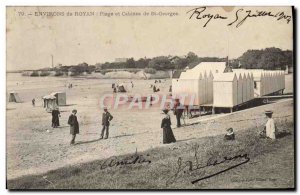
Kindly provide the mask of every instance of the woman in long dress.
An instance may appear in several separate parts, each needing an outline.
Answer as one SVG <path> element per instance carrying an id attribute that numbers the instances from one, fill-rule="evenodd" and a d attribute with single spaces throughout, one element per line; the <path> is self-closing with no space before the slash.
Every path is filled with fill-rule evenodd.
<path id="1" fill-rule="evenodd" d="M 174 136 L 173 132 L 171 128 L 171 122 L 170 115 L 168 113 L 169 110 L 165 109 L 163 111 L 165 115 L 163 119 L 162 118 L 161 127 L 163 130 L 163 144 L 167 144 L 169 143 L 176 142 L 176 140 Z"/>
<path id="2" fill-rule="evenodd" d="M 52 110 L 52 127 L 54 128 L 58 128 L 56 127 L 60 126 L 59 121 L 60 112 L 58 108 L 56 108 Z"/>

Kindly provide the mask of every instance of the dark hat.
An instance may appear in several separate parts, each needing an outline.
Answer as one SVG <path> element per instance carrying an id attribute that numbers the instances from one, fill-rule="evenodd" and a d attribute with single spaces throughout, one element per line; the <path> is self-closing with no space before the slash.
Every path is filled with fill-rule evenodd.
<path id="1" fill-rule="evenodd" d="M 166 108 L 165 107 L 162 111 L 166 114 L 170 111 Z"/>
<path id="2" fill-rule="evenodd" d="M 233 132 L 233 128 L 229 128 L 225 131 L 229 132 Z"/>
<path id="3" fill-rule="evenodd" d="M 77 111 L 78 110 L 74 109 L 73 108 L 72 113 L 77 113 Z"/>

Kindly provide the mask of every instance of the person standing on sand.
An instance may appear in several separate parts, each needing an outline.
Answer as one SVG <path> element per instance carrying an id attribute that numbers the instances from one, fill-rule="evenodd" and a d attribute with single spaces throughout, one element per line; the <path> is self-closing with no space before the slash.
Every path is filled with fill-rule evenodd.
<path id="1" fill-rule="evenodd" d="M 102 126 L 103 126 L 100 139 L 103 139 L 104 133 L 105 130 L 106 132 L 105 140 L 106 139 L 107 139 L 109 135 L 109 128 L 110 122 L 113 118 L 113 116 L 109 113 L 107 108 L 105 106 L 104 111 L 104 113 L 102 115 Z"/>
<path id="2" fill-rule="evenodd" d="M 174 110 L 174 115 L 176 115 L 177 123 L 177 127 L 181 127 L 181 122 L 180 120 L 182 116 L 184 110 L 182 105 L 180 103 L 179 99 L 175 99 Z"/>
<path id="3" fill-rule="evenodd" d="M 163 144 L 166 144 L 176 142 L 176 140 L 174 136 L 173 132 L 171 128 L 171 121 L 169 113 L 168 115 L 169 110 L 168 109 L 164 109 L 163 112 L 164 112 L 164 116 L 161 123 L 161 127 L 163 130 Z"/>
<path id="4" fill-rule="evenodd" d="M 60 112 L 58 107 L 56 107 L 56 108 L 52 110 L 52 127 L 54 128 L 56 128 L 61 125 L 59 123 Z"/>
<path id="5" fill-rule="evenodd" d="M 32 105 L 35 106 L 35 98 L 33 98 L 32 101 Z"/>
<path id="6" fill-rule="evenodd" d="M 77 134 L 79 134 L 79 126 L 76 114 L 77 114 L 77 110 L 75 108 L 73 111 L 72 109 L 72 114 L 69 116 L 68 123 L 70 126 L 70 134 L 72 135 L 72 139 L 70 143 L 71 145 L 75 144 L 76 133 Z"/>
<path id="7" fill-rule="evenodd" d="M 132 81 L 131 82 L 132 89 L 134 86 L 134 85 Z"/>

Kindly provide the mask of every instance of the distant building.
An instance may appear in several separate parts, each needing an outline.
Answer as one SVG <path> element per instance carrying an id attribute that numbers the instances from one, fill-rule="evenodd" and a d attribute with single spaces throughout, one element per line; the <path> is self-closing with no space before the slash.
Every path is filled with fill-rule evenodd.
<path id="1" fill-rule="evenodd" d="M 115 62 L 126 62 L 128 59 L 129 58 L 115 58 Z"/>
<path id="2" fill-rule="evenodd" d="M 179 60 L 186 58 L 186 56 L 168 56 L 168 58 L 172 64 L 176 64 Z"/>

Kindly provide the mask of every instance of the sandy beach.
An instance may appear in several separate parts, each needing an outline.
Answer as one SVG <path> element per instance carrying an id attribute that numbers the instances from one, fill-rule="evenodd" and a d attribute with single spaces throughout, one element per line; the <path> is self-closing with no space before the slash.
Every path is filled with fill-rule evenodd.
<path id="1" fill-rule="evenodd" d="M 160 108 L 154 108 L 147 110 L 135 110 L 119 109 L 110 111 L 114 117 L 110 129 L 110 137 L 106 140 L 99 140 L 101 128 L 101 119 L 102 111 L 99 107 L 99 100 L 103 94 L 112 93 L 111 83 L 122 82 L 129 86 L 132 80 L 135 87 L 129 90 L 127 94 L 151 94 L 152 90 L 149 86 L 154 83 L 154 80 L 108 79 L 99 79 L 96 74 L 89 77 L 80 77 L 76 78 L 66 77 L 23 77 L 17 73 L 8 73 L 7 78 L 7 92 L 16 91 L 24 103 L 7 103 L 7 121 L 6 125 L 7 145 L 7 178 L 11 179 L 30 174 L 38 174 L 69 165 L 82 163 L 128 153 L 145 150 L 156 147 L 172 147 L 172 145 L 163 146 L 160 124 L 162 116 Z M 172 125 L 177 141 L 188 141 L 197 138 L 222 134 L 226 128 L 233 126 L 237 131 L 255 126 L 262 126 L 265 121 L 255 119 L 263 116 L 264 109 L 274 109 L 274 117 L 282 117 L 277 120 L 293 120 L 293 113 L 291 105 L 294 100 L 280 100 L 275 104 L 270 104 L 242 111 L 240 113 L 209 115 L 186 120 L 187 124 L 197 123 L 195 124 L 175 129 L 176 123 L 175 115 L 171 114 Z M 60 106 L 61 115 L 60 122 L 61 126 L 55 129 L 51 128 L 51 114 L 45 111 L 41 97 L 55 91 L 65 91 L 67 95 L 67 106 Z M 70 135 L 67 120 L 73 108 L 78 110 L 78 117 L 80 128 L 80 134 L 76 137 L 77 145 L 70 146 Z M 167 94 L 172 81 L 162 79 L 162 83 L 158 83 L 160 90 L 159 94 Z M 286 88 L 285 93 L 293 93 L 292 75 L 287 75 L 286 80 Z M 36 107 L 31 106 L 31 98 L 36 98 Z M 66 88 L 68 82 L 74 84 L 72 89 Z M 287 112 L 281 112 L 284 108 Z"/>

